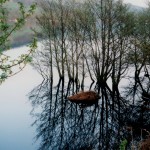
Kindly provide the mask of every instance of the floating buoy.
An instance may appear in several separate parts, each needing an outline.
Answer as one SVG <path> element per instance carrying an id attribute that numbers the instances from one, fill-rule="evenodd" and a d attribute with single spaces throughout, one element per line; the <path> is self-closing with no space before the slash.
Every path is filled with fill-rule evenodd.
<path id="1" fill-rule="evenodd" d="M 97 102 L 100 97 L 96 92 L 92 91 L 86 91 L 84 92 L 80 92 L 72 96 L 68 97 L 68 100 L 72 101 L 70 102 L 85 104 L 93 104 Z"/>

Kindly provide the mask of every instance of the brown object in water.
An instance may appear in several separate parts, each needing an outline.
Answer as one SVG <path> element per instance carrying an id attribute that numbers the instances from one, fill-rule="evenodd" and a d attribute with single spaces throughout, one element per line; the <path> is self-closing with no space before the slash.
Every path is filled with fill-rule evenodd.
<path id="1" fill-rule="evenodd" d="M 146 139 L 140 143 L 139 148 L 139 150 L 150 150 L 150 137 L 147 139 Z"/>
<path id="2" fill-rule="evenodd" d="M 70 102 L 80 103 L 87 104 L 92 103 L 96 103 L 100 97 L 96 92 L 92 91 L 86 91 L 84 92 L 80 92 L 72 96 L 68 97 L 68 100 L 72 101 Z"/>

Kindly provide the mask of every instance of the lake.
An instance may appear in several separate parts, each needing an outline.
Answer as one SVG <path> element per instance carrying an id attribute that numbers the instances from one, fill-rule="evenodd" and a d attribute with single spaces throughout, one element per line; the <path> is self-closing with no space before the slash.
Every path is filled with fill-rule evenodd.
<path id="1" fill-rule="evenodd" d="M 35 128 L 31 127 L 32 122 L 33 124 L 33 119 L 30 114 L 32 108 L 31 104 L 28 99 L 27 95 L 37 84 L 41 82 L 42 79 L 40 75 L 29 65 L 27 65 L 25 69 L 23 71 L 16 75 L 12 77 L 7 79 L 1 86 L 0 84 L 0 138 L 0 149 L 3 150 L 37 150 L 37 147 L 38 143 L 35 144 L 34 141 L 35 132 Z M 11 56 L 15 57 L 19 54 L 25 51 L 27 48 L 26 46 L 22 46 L 24 47 L 16 48 L 5 53 L 12 55 Z"/>
<path id="2" fill-rule="evenodd" d="M 73 95 L 82 90 L 82 87 L 75 82 L 71 81 L 69 83 L 67 78 L 59 80 L 58 72 L 53 67 L 54 77 L 53 82 L 47 73 L 44 79 L 41 76 L 32 66 L 28 64 L 24 70 L 18 74 L 6 80 L 0 87 L 0 116 L 1 120 L 0 127 L 0 150 L 54 150 L 88 150 L 93 149 L 97 150 L 101 149 L 104 150 L 110 149 L 114 150 L 118 148 L 123 139 L 127 139 L 129 149 L 131 144 L 139 142 L 141 134 L 141 128 L 149 130 L 149 116 L 150 112 L 144 109 L 145 107 L 141 102 L 134 105 L 129 103 L 135 98 L 138 103 L 138 101 L 142 99 L 144 94 L 140 91 L 140 94 L 134 97 L 133 93 L 130 90 L 129 85 L 133 82 L 131 82 L 134 70 L 132 67 L 128 69 L 123 80 L 120 82 L 119 86 L 121 93 L 113 93 L 111 79 L 108 79 L 107 84 L 109 86 L 101 85 L 98 83 L 90 84 L 92 83 L 89 77 L 85 77 L 85 82 L 84 89 L 96 91 L 101 97 L 98 102 L 91 105 L 81 104 L 83 103 L 78 104 L 70 102 L 67 98 L 68 96 Z M 27 46 L 13 49 L 5 53 L 15 58 L 22 53 L 26 52 Z M 148 135 L 143 133 L 143 139 Z M 48 73 L 49 66 L 46 66 L 47 72 Z M 148 93 L 144 93 L 147 97 L 149 99 Z M 43 69 L 41 65 L 38 69 Z M 141 73 L 141 77 L 143 77 L 144 73 Z"/>

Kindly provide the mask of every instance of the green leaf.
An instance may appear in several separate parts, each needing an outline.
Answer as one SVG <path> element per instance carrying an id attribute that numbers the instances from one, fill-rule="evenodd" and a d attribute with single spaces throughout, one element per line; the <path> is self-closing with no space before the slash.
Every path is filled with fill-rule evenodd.
<path id="1" fill-rule="evenodd" d="M 120 144 L 119 149 L 122 150 L 126 150 L 126 146 L 128 142 L 127 141 L 126 139 L 123 139 Z"/>

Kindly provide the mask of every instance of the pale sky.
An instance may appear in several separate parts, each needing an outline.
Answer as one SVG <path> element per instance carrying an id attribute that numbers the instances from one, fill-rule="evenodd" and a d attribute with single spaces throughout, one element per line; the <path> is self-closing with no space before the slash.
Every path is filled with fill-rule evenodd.
<path id="1" fill-rule="evenodd" d="M 150 0 L 122 0 L 126 3 L 131 3 L 131 4 L 143 7 L 144 7 L 148 6 L 146 5 L 147 1 L 150 1 Z"/>

